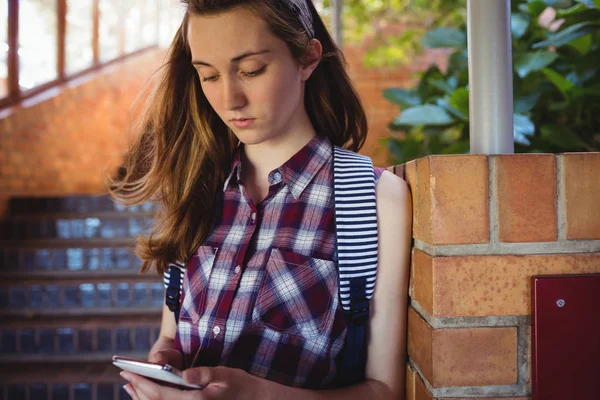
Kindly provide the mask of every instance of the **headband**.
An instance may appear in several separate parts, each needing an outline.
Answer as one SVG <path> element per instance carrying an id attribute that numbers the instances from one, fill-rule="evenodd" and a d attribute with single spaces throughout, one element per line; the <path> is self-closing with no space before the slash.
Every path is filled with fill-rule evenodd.
<path id="1" fill-rule="evenodd" d="M 282 0 L 298 17 L 303 26 L 307 33 L 310 39 L 314 38 L 314 32 L 312 20 L 312 16 L 310 12 L 309 8 L 306 2 L 311 0 Z"/>

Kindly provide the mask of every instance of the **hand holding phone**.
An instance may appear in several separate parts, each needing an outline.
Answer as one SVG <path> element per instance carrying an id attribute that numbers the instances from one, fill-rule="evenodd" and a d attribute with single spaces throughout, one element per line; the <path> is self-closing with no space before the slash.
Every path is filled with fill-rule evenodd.
<path id="1" fill-rule="evenodd" d="M 146 377 L 159 383 L 166 383 L 182 389 L 202 389 L 206 386 L 187 383 L 182 376 L 182 371 L 168 364 L 162 364 L 128 358 L 115 355 L 112 359 L 114 365 L 124 370 Z"/>

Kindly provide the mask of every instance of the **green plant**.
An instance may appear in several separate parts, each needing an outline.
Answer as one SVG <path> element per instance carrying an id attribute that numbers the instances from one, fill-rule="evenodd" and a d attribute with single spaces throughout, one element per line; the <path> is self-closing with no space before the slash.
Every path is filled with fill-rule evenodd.
<path id="1" fill-rule="evenodd" d="M 600 0 L 513 0 L 511 21 L 513 60 L 514 120 L 515 152 L 542 152 L 593 151 L 600 148 Z M 430 154 L 466 153 L 469 149 L 469 103 L 466 23 L 464 18 L 458 25 L 435 28 L 427 32 L 421 41 L 426 48 L 454 48 L 444 72 L 434 65 L 421 74 L 417 87 L 410 89 L 390 88 L 383 92 L 384 97 L 401 108 L 402 112 L 388 126 L 394 133 L 381 141 L 389 148 L 392 163 L 401 163 Z"/>
<path id="2" fill-rule="evenodd" d="M 456 6 L 456 0 L 344 0 L 342 11 L 342 32 L 344 46 L 364 44 L 365 40 L 370 39 L 369 46 L 364 58 L 364 64 L 368 67 L 391 67 L 408 64 L 424 49 L 420 38 L 433 26 L 454 25 L 465 19 L 466 8 Z M 331 19 L 331 0 L 314 0 L 318 8 L 322 10 L 321 15 L 329 29 L 332 30 Z M 400 36 L 383 34 L 387 26 L 402 26 L 406 28 L 405 33 Z"/>

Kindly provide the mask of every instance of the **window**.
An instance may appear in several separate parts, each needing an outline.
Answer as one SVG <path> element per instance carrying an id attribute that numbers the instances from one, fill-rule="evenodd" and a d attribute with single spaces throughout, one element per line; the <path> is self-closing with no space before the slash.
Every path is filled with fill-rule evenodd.
<path id="1" fill-rule="evenodd" d="M 99 35 L 100 39 L 99 48 L 99 57 L 101 62 L 105 62 L 115 58 L 121 54 L 120 41 L 120 32 L 122 24 L 120 23 L 121 7 L 121 0 L 100 0 L 99 5 Z"/>
<path id="2" fill-rule="evenodd" d="M 10 105 L 37 94 L 51 87 L 133 53 L 157 46 L 161 44 L 169 44 L 181 19 L 183 8 L 177 0 L 0 0 L 0 107 Z"/>
<path id="3" fill-rule="evenodd" d="M 142 11 L 143 5 L 140 0 L 127 0 L 124 11 L 125 19 L 125 51 L 130 52 L 134 51 L 142 47 L 143 43 L 141 35 L 142 21 Z"/>
<path id="4" fill-rule="evenodd" d="M 58 35 L 57 8 L 57 0 L 20 0 L 19 5 L 19 35 L 18 40 L 19 86 L 22 91 L 26 91 L 40 85 L 54 80 L 58 77 L 57 64 L 57 39 Z"/>
<path id="5" fill-rule="evenodd" d="M 93 65 L 94 58 L 93 49 L 93 31 L 94 17 L 93 0 L 69 0 L 67 3 L 66 26 L 66 38 L 65 55 L 66 59 L 65 68 L 68 75 L 88 68 Z"/>

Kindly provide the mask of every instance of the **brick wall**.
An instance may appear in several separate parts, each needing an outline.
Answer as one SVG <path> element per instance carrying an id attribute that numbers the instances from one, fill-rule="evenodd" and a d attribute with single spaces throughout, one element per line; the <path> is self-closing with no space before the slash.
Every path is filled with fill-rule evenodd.
<path id="1" fill-rule="evenodd" d="M 128 143 L 128 129 L 131 117 L 130 108 L 140 89 L 158 66 L 164 54 L 163 50 L 153 50 L 118 62 L 59 88 L 52 89 L 18 107 L 0 110 L 0 217 L 6 209 L 6 198 L 13 196 L 45 196 L 99 193 L 105 192 L 105 174 L 112 174 L 121 161 Z"/>
<path id="2" fill-rule="evenodd" d="M 389 168 L 407 181 L 413 195 L 413 229 L 414 244 L 409 291 L 411 301 L 408 320 L 408 337 L 407 400 L 482 398 L 527 399 L 531 394 L 530 278 L 534 275 L 600 273 L 600 187 L 597 176 L 600 166 L 600 153 L 570 153 L 557 155 L 549 154 L 431 156 Z"/>

